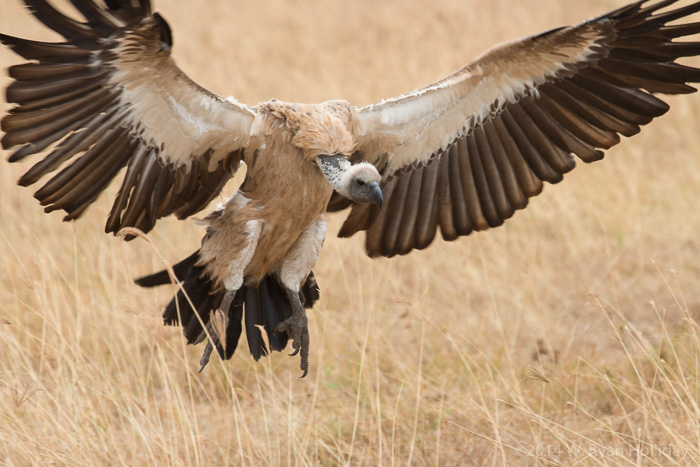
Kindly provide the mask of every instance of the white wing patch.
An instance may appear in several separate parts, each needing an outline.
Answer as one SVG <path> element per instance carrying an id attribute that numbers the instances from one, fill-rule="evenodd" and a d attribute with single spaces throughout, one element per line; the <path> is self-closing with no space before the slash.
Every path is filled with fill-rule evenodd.
<path id="1" fill-rule="evenodd" d="M 516 102 L 526 95 L 537 94 L 537 87 L 571 67 L 589 60 L 598 53 L 596 41 L 601 40 L 600 24 L 584 24 L 575 34 L 571 44 L 565 45 L 550 43 L 538 44 L 541 50 L 531 50 L 527 40 L 511 42 L 492 49 L 474 62 L 441 81 L 412 93 L 358 109 L 360 148 L 365 138 L 373 151 L 381 153 L 383 149 L 389 160 L 388 172 L 392 173 L 402 167 L 416 163 L 426 163 L 431 155 L 445 149 L 458 138 L 463 136 L 475 126 L 501 111 L 505 105 Z M 563 32 L 571 33 L 572 29 Z"/>
<path id="2" fill-rule="evenodd" d="M 246 107 L 227 100 L 216 97 L 192 82 L 178 69 L 170 57 L 154 57 L 155 63 L 147 67 L 140 62 L 133 62 L 127 59 L 115 61 L 117 69 L 110 77 L 109 83 L 121 90 L 120 105 L 128 109 L 128 123 L 145 142 L 161 149 L 160 156 L 176 166 L 188 166 L 192 159 L 212 150 L 210 168 L 216 168 L 220 160 L 248 143 L 255 114 Z M 158 68 L 159 79 L 154 80 L 151 72 Z M 124 41 L 118 52 L 128 48 L 128 41 Z M 128 51 L 117 55 L 128 58 Z M 242 139 L 236 135 L 247 136 Z"/>

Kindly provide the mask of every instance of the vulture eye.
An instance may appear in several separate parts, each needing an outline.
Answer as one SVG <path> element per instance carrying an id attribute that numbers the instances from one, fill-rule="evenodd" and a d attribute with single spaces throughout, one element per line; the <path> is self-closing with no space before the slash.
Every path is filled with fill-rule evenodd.
<path id="1" fill-rule="evenodd" d="M 359 179 L 358 181 L 357 179 L 357 183 L 359 186 L 363 186 L 367 183 L 363 180 Z"/>

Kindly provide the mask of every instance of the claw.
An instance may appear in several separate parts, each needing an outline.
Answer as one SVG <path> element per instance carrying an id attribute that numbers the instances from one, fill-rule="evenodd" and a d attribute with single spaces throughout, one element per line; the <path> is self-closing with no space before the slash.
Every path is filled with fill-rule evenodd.
<path id="1" fill-rule="evenodd" d="M 207 342 L 204 352 L 200 360 L 200 364 L 201 366 L 199 372 L 200 374 L 209 362 L 211 354 L 213 350 L 213 346 L 212 346 L 211 342 Z"/>
<path id="2" fill-rule="evenodd" d="M 301 379 L 307 375 L 309 366 L 308 358 L 309 356 L 309 344 L 310 342 L 308 328 L 308 319 L 303 305 L 302 305 L 298 291 L 287 289 L 287 293 L 292 305 L 293 311 L 292 316 L 277 325 L 274 332 L 285 332 L 292 341 L 293 352 L 289 356 L 295 356 L 300 354 L 300 367 L 303 372 Z"/>
<path id="3" fill-rule="evenodd" d="M 299 378 L 301 379 L 305 378 L 308 372 L 308 369 L 304 370 L 304 371 L 301 377 Z"/>

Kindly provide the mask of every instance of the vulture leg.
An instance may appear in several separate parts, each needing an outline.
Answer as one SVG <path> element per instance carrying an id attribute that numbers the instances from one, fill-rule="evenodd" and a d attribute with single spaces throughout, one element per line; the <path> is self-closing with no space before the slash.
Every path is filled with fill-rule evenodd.
<path id="1" fill-rule="evenodd" d="M 301 378 L 304 378 L 308 372 L 309 342 L 308 319 L 298 291 L 285 287 L 286 292 L 292 306 L 293 313 L 291 317 L 277 325 L 275 332 L 286 332 L 293 342 L 292 345 L 294 352 L 289 356 L 294 356 L 301 352 L 301 362 L 300 367 L 303 372 Z"/>
<path id="2" fill-rule="evenodd" d="M 231 303 L 237 291 L 233 291 L 227 290 L 218 308 L 211 317 L 207 325 L 207 330 L 210 337 L 208 341 L 200 361 L 201 366 L 199 372 L 201 373 L 209 361 L 214 347 L 223 346 L 225 352 L 226 340 L 226 331 L 229 319 L 228 314 Z"/>
<path id="3" fill-rule="evenodd" d="M 292 309 L 292 316 L 278 324 L 274 331 L 278 333 L 285 332 L 292 341 L 294 351 L 290 356 L 300 355 L 301 360 L 302 378 L 308 374 L 309 341 L 308 319 L 300 295 L 300 290 L 309 276 L 311 270 L 318 258 L 326 234 L 327 226 L 325 215 L 321 214 L 305 228 L 283 260 L 278 275 L 283 286 Z"/>

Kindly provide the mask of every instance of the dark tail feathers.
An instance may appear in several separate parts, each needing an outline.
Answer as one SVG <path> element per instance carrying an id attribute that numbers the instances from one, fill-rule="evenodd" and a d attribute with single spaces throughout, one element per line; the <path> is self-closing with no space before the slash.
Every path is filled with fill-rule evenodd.
<path id="1" fill-rule="evenodd" d="M 273 275 L 265 277 L 257 286 L 244 286 L 237 292 L 229 309 L 229 322 L 226 334 L 226 351 L 222 346 L 217 349 L 222 358 L 227 359 L 232 356 L 236 348 L 242 331 L 244 310 L 245 308 L 245 327 L 250 352 L 256 360 L 269 352 L 256 325 L 265 326 L 271 350 L 281 351 L 287 346 L 288 340 L 286 333 L 274 333 L 277 324 L 292 316 L 292 308 L 283 287 Z M 166 325 L 175 325 L 181 322 L 188 343 L 195 343 L 203 330 L 198 314 L 206 326 L 212 311 L 218 308 L 223 298 L 223 291 L 212 294 L 213 282 L 204 275 L 204 266 L 196 266 L 199 255 L 198 251 L 173 267 L 175 275 L 182 284 L 182 288 L 170 302 L 166 308 L 163 317 Z M 306 308 L 311 308 L 319 298 L 319 288 L 312 271 L 299 293 Z M 135 283 L 143 287 L 153 287 L 172 283 L 167 270 L 137 279 Z M 178 307 L 181 319 L 178 319 Z M 187 296 L 194 308 L 190 305 Z"/>

